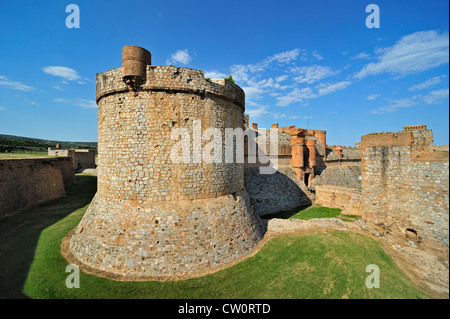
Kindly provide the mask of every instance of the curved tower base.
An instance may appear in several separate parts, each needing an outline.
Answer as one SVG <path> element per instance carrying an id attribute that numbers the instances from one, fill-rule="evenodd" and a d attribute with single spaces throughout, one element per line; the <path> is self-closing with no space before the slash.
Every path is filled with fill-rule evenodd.
<path id="1" fill-rule="evenodd" d="M 202 199 L 187 201 L 136 204 L 132 202 L 115 199 L 109 199 L 96 195 L 70 240 L 70 252 L 80 263 L 96 270 L 128 279 L 135 280 L 148 278 L 155 279 L 182 279 L 209 273 L 222 266 L 250 253 L 257 245 L 263 236 L 258 218 L 254 215 L 247 192 L 243 191 L 232 195 L 228 195 L 210 199 Z"/>

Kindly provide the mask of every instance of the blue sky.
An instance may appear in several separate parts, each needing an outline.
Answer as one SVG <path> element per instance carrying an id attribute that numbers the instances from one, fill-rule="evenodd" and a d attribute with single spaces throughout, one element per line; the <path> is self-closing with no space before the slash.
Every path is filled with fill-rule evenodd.
<path id="1" fill-rule="evenodd" d="M 95 74 L 121 66 L 121 47 L 130 44 L 141 46 L 152 52 L 152 65 L 170 64 L 203 70 L 211 78 L 232 76 L 246 92 L 246 111 L 261 128 L 269 128 L 273 122 L 283 126 L 294 125 L 299 127 L 326 130 L 328 144 L 353 145 L 362 135 L 374 132 L 400 131 L 404 125 L 425 124 L 434 131 L 435 144 L 448 144 L 449 124 L 449 36 L 448 1 L 339 0 L 297 1 L 96 1 L 22 1 L 2 0 L 0 18 L 0 133 L 56 140 L 97 141 L 97 111 L 95 103 Z M 80 29 L 68 29 L 65 24 L 66 16 L 65 7 L 73 2 L 80 7 Z M 365 7 L 372 2 L 380 7 L 380 28 L 367 29 Z"/>

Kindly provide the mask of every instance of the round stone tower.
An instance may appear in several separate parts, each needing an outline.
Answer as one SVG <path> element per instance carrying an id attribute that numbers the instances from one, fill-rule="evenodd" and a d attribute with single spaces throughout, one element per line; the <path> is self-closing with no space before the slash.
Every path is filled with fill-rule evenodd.
<path id="1" fill-rule="evenodd" d="M 69 240 L 69 252 L 81 266 L 126 280 L 147 279 L 180 279 L 204 274 L 227 265 L 251 252 L 262 238 L 263 234 L 259 220 L 255 215 L 244 187 L 244 163 L 205 162 L 203 158 L 208 140 L 198 141 L 197 129 L 214 128 L 221 133 L 222 155 L 225 159 L 225 128 L 241 128 L 246 97 L 240 87 L 226 80 L 206 80 L 202 71 L 171 66 L 151 66 L 151 54 L 144 49 L 127 45 L 123 50 L 123 67 L 97 74 L 96 97 L 98 108 L 98 187 L 97 192 L 82 220 Z M 180 137 L 172 134 L 176 128 L 189 137 L 183 144 L 189 150 L 190 158 L 179 163 L 171 160 L 171 154 L 180 144 Z"/>

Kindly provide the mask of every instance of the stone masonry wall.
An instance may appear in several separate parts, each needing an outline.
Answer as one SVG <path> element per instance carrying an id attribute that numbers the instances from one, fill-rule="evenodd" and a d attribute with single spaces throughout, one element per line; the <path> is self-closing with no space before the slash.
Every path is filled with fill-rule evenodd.
<path id="1" fill-rule="evenodd" d="M 449 171 L 448 152 L 439 153 L 433 150 L 431 130 L 419 131 L 380 134 L 363 136 L 361 141 L 362 159 L 362 205 L 363 219 L 392 228 L 393 231 L 404 232 L 409 228 L 417 232 L 418 236 L 431 245 L 437 244 L 448 249 L 449 204 L 448 200 L 449 190 Z"/>
<path id="2" fill-rule="evenodd" d="M 18 159 L 0 160 L 0 217 L 10 215 L 19 210 L 42 203 L 46 201 L 58 198 L 65 195 L 65 187 L 74 182 L 74 174 L 71 161 L 68 157 L 50 159 L 46 158 L 34 159 Z"/>
<path id="3" fill-rule="evenodd" d="M 314 182 L 315 186 L 325 185 L 329 185 L 345 187 L 356 188 L 361 188 L 361 165 L 345 165 L 341 166 L 331 166 L 327 168 L 320 172 L 320 175 L 316 175 Z"/>
<path id="4" fill-rule="evenodd" d="M 78 149 L 80 150 L 75 150 L 72 160 L 73 160 L 73 164 L 75 169 L 84 168 L 94 168 L 96 167 L 95 162 L 95 151 L 93 150 L 88 150 Z"/>
<path id="5" fill-rule="evenodd" d="M 95 151 L 87 149 L 64 149 L 48 148 L 48 155 L 56 157 L 70 157 L 72 161 L 74 171 L 80 168 L 96 168 L 95 157 Z"/>
<path id="6" fill-rule="evenodd" d="M 124 278 L 149 278 L 158 279 L 185 278 L 211 271 L 252 251 L 262 237 L 260 222 L 250 204 L 250 200 L 244 188 L 244 163 L 224 163 L 224 144 L 222 139 L 222 161 L 215 163 L 193 160 L 194 156 L 200 155 L 210 141 L 203 139 L 200 146 L 192 142 L 194 131 L 194 121 L 201 121 L 201 133 L 207 128 L 217 128 L 224 135 L 224 129 L 242 127 L 245 96 L 243 90 L 225 79 L 207 81 L 201 71 L 170 66 L 147 66 L 145 82 L 135 91 L 130 91 L 122 81 L 122 68 L 116 69 L 97 75 L 97 101 L 99 109 L 98 160 L 98 192 L 70 240 L 70 249 L 76 259 L 86 266 Z M 180 139 L 171 139 L 171 134 L 175 128 L 186 129 L 192 139 L 185 142 L 191 156 L 190 161 L 178 163 L 171 161 L 170 153 L 180 143 Z"/>
<path id="7" fill-rule="evenodd" d="M 261 216 L 268 214 L 280 212 L 311 204 L 310 194 L 306 187 L 297 177 L 292 165 L 292 153 L 291 136 L 278 129 L 278 140 L 277 171 L 273 174 L 261 174 L 258 167 L 267 166 L 267 163 L 261 163 L 258 158 L 255 163 L 248 163 L 248 156 L 245 157 L 245 188 L 249 196 L 257 214 Z M 265 149 L 265 154 L 270 154 L 270 135 L 268 130 L 264 131 L 258 128 L 257 135 L 266 134 L 266 145 L 262 147 L 259 142 L 256 147 L 261 150 Z M 247 148 L 243 151 L 247 155 Z"/>
<path id="8" fill-rule="evenodd" d="M 324 206 L 336 208 L 340 208 L 344 214 L 355 215 L 361 215 L 361 189 L 328 185 L 323 185 L 319 186 L 315 186 L 315 199 L 317 204 Z"/>
<path id="9" fill-rule="evenodd" d="M 275 213 L 292 209 L 305 205 L 311 204 L 311 200 L 308 196 L 308 191 L 303 184 L 297 178 L 294 170 L 288 166 L 282 166 L 273 174 L 259 174 L 259 167 L 246 167 L 245 172 L 245 188 L 249 196 L 257 214 L 261 216 L 268 214 Z"/>

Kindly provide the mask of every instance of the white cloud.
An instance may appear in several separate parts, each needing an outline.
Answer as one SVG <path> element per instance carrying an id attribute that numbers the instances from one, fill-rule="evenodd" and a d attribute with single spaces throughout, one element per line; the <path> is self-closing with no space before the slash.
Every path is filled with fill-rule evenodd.
<path id="1" fill-rule="evenodd" d="M 61 102 L 64 103 L 70 103 L 71 101 L 67 99 L 59 98 L 57 98 L 52 101 L 59 103 Z"/>
<path id="2" fill-rule="evenodd" d="M 267 117 L 265 118 L 281 119 L 283 118 L 296 119 L 301 117 L 295 115 L 284 113 L 275 112 L 271 112 L 269 111 L 267 106 L 258 104 L 253 102 L 249 102 L 249 104 L 253 107 L 246 110 L 246 114 L 248 114 L 251 119 L 258 118 Z"/>
<path id="3" fill-rule="evenodd" d="M 431 104 L 438 104 L 442 103 L 449 98 L 449 89 L 443 89 L 441 90 L 435 90 L 424 96 L 419 94 L 408 98 L 398 99 L 388 99 L 391 103 L 388 105 L 377 109 L 372 111 L 371 113 L 376 114 L 380 114 L 388 112 L 393 112 L 400 108 L 406 108 L 411 107 L 420 103 Z"/>
<path id="4" fill-rule="evenodd" d="M 333 92 L 344 89 L 350 85 L 352 83 L 349 81 L 343 81 L 332 84 L 321 84 L 317 87 L 318 89 L 318 94 L 321 96 L 332 93 Z"/>
<path id="5" fill-rule="evenodd" d="M 300 67 L 296 67 L 290 68 L 290 72 L 294 73 L 299 75 L 293 78 L 298 83 L 306 83 L 311 84 L 320 80 L 324 78 L 329 77 L 335 75 L 339 73 L 339 71 L 333 71 L 329 66 L 311 65 L 313 66 Z"/>
<path id="6" fill-rule="evenodd" d="M 381 94 L 370 94 L 372 95 L 367 96 L 367 100 L 373 100 L 377 99 L 380 95 Z"/>
<path id="7" fill-rule="evenodd" d="M 247 109 L 246 110 L 246 114 L 248 114 L 250 118 L 259 118 L 264 116 L 270 113 L 271 112 L 267 111 L 267 106 L 258 105 L 257 104 L 255 108 Z"/>
<path id="8" fill-rule="evenodd" d="M 253 64 L 242 65 L 238 64 L 236 65 L 232 65 L 230 69 L 234 79 L 238 82 L 244 82 L 248 81 L 253 75 L 265 71 L 269 66 L 275 62 L 279 64 L 286 64 L 290 63 L 298 58 L 302 50 L 298 49 L 293 49 L 293 50 L 282 52 L 266 58 L 260 61 Z"/>
<path id="9" fill-rule="evenodd" d="M 171 56 L 167 61 L 167 64 L 175 64 L 179 63 L 185 65 L 191 62 L 192 59 L 187 49 L 183 49 L 185 50 L 179 50 L 173 54 Z"/>
<path id="10" fill-rule="evenodd" d="M 300 89 L 298 88 L 294 88 L 289 94 L 277 97 L 277 101 L 276 105 L 281 107 L 288 106 L 293 103 L 302 102 L 306 99 L 309 99 L 317 97 L 313 92 L 311 88 L 304 88 Z"/>
<path id="11" fill-rule="evenodd" d="M 61 77 L 66 80 L 71 81 L 77 80 L 81 79 L 76 70 L 69 68 L 61 66 L 47 66 L 42 69 L 45 73 L 56 76 Z M 62 81 L 66 84 L 68 82 Z"/>
<path id="12" fill-rule="evenodd" d="M 312 53 L 313 57 L 317 59 L 318 60 L 322 60 L 324 59 L 323 56 L 316 51 L 313 51 Z"/>
<path id="13" fill-rule="evenodd" d="M 441 78 L 443 78 L 446 76 L 444 75 L 440 76 L 437 76 L 429 79 L 424 82 L 421 83 L 413 86 L 409 88 L 409 91 L 422 90 L 437 84 L 441 82 Z"/>
<path id="14" fill-rule="evenodd" d="M 268 79 L 264 79 L 257 82 L 254 82 L 253 79 L 246 82 L 249 84 L 249 85 L 254 87 L 261 88 L 269 88 L 285 90 L 291 86 L 286 85 L 282 85 L 277 82 L 279 81 L 277 81 L 272 78 L 266 78 Z"/>
<path id="15" fill-rule="evenodd" d="M 359 54 L 355 56 L 350 58 L 350 60 L 366 59 L 370 59 L 371 58 L 370 55 L 365 52 L 363 52 L 359 53 Z"/>
<path id="16" fill-rule="evenodd" d="M 261 98 L 264 93 L 267 93 L 273 96 L 272 94 L 277 92 L 272 91 L 276 89 L 278 90 L 285 90 L 288 88 L 293 87 L 288 85 L 282 85 L 272 78 L 264 79 L 255 82 L 255 78 L 253 78 L 245 81 L 247 85 L 242 87 L 246 94 L 246 98 L 250 100 L 257 99 Z M 280 94 L 275 94 L 278 95 Z"/>
<path id="17" fill-rule="evenodd" d="M 85 109 L 90 108 L 97 108 L 97 105 L 95 101 L 94 100 L 90 100 L 78 98 L 72 100 L 68 99 L 60 98 L 58 98 L 53 100 L 53 101 L 58 103 L 62 103 L 75 105 L 81 107 Z"/>
<path id="18" fill-rule="evenodd" d="M 211 71 L 206 71 L 204 76 L 206 77 L 204 78 L 216 79 L 220 79 L 228 77 L 226 74 L 213 70 Z"/>
<path id="19" fill-rule="evenodd" d="M 284 75 L 276 77 L 276 82 L 278 83 L 286 80 L 289 76 L 287 75 Z"/>
<path id="20" fill-rule="evenodd" d="M 397 99 L 388 99 L 391 103 L 388 105 L 377 109 L 372 111 L 371 113 L 376 114 L 382 114 L 388 112 L 393 112 L 400 108 L 407 108 L 415 105 L 419 103 L 419 98 L 421 97 L 417 95 L 409 98 Z"/>
<path id="21" fill-rule="evenodd" d="M 244 91 L 247 99 L 251 99 L 249 100 L 255 99 L 259 99 L 264 92 L 264 90 L 258 87 L 242 87 L 242 88 Z"/>
<path id="22" fill-rule="evenodd" d="M 249 80 L 249 76 L 250 70 L 249 66 L 241 65 L 234 65 L 230 67 L 233 78 L 238 82 L 245 82 Z"/>
<path id="23" fill-rule="evenodd" d="M 423 97 L 423 101 L 427 104 L 439 104 L 443 102 L 444 100 L 449 98 L 449 89 L 443 89 L 439 90 L 435 90 L 431 92 L 427 95 Z"/>
<path id="24" fill-rule="evenodd" d="M 9 88 L 16 90 L 23 91 L 31 91 L 35 89 L 34 87 L 29 86 L 17 81 L 13 81 L 9 80 L 6 76 L 0 76 L 0 86 L 6 87 Z"/>
<path id="25" fill-rule="evenodd" d="M 5 107 L 0 107 L 0 111 L 4 111 L 8 109 Z"/>
<path id="26" fill-rule="evenodd" d="M 40 104 L 34 101 L 28 100 L 25 101 L 31 105 L 39 106 Z"/>
<path id="27" fill-rule="evenodd" d="M 386 72 L 402 76 L 427 70 L 449 62 L 449 37 L 448 33 L 440 34 L 436 31 L 425 31 L 423 32 L 417 32 L 403 37 L 391 47 L 380 49 L 375 52 L 380 55 L 377 62 L 365 65 L 361 71 L 354 76 L 358 78 L 363 78 L 370 75 L 374 75 Z"/>
<path id="28" fill-rule="evenodd" d="M 274 61 L 285 64 L 293 61 L 296 60 L 300 53 L 300 49 L 293 49 L 293 50 L 282 52 L 274 55 L 266 59 L 266 64 L 268 64 Z"/>

